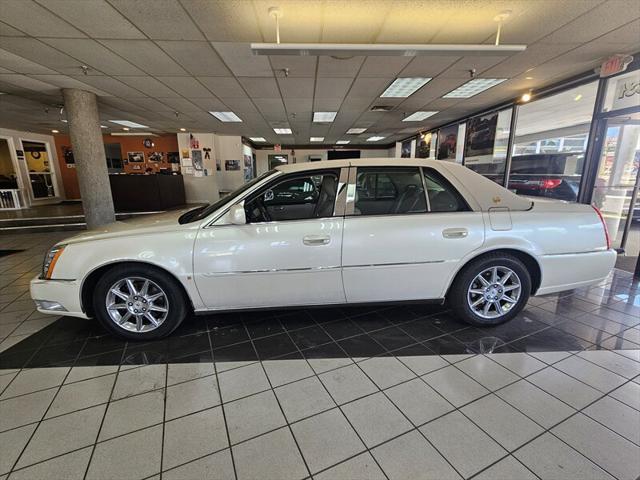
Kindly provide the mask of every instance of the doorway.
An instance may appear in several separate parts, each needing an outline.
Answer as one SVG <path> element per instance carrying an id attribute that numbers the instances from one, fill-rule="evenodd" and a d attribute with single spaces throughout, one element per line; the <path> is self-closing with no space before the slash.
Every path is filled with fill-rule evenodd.
<path id="1" fill-rule="evenodd" d="M 46 144 L 41 142 L 22 140 L 22 144 L 29 181 L 31 197 L 35 200 L 54 198 L 57 194 L 52 172 L 51 158 Z"/>
<path id="2" fill-rule="evenodd" d="M 602 212 L 609 230 L 612 246 L 622 252 L 618 257 L 616 267 L 632 272 L 637 269 L 640 250 L 640 201 L 639 197 L 640 131 L 640 112 L 611 117 L 606 120 L 597 176 L 593 194 L 593 202 Z"/>

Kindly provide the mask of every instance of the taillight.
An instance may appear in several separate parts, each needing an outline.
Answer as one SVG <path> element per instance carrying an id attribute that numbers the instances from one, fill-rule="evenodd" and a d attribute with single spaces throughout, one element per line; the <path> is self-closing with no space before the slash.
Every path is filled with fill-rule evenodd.
<path id="1" fill-rule="evenodd" d="M 562 179 L 544 179 L 542 182 L 542 188 L 547 189 L 552 189 L 557 187 L 562 183 Z"/>
<path id="2" fill-rule="evenodd" d="M 601 212 L 595 205 L 591 205 L 597 214 L 602 224 L 604 230 L 607 247 L 607 249 L 611 249 L 611 242 L 609 234 L 607 225 Z"/>

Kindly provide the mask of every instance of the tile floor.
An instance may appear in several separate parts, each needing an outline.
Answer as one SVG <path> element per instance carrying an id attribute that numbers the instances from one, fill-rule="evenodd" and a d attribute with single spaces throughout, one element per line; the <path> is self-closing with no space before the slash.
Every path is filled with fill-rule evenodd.
<path id="1" fill-rule="evenodd" d="M 124 342 L 109 336 L 91 321 L 38 315 L 28 295 L 28 281 L 38 271 L 44 250 L 65 234 L 0 235 L 0 250 L 23 250 L 0 258 L 0 479 L 204 479 L 462 479 L 636 479 L 640 473 L 640 290 L 629 274 L 618 270 L 602 285 L 534 299 L 515 320 L 499 327 L 481 330 L 458 322 L 441 307 L 411 305 L 358 308 L 350 307 L 225 314 L 188 319 L 169 339 L 145 344 Z"/>

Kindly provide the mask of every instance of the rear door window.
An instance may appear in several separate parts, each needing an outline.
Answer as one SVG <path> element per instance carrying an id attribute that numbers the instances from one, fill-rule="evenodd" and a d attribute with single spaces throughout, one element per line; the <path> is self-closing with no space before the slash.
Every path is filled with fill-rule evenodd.
<path id="1" fill-rule="evenodd" d="M 356 180 L 355 206 L 354 215 L 381 215 L 419 213 L 423 213 L 427 211 L 424 189 L 420 171 L 417 167 L 361 167 L 357 169 Z"/>

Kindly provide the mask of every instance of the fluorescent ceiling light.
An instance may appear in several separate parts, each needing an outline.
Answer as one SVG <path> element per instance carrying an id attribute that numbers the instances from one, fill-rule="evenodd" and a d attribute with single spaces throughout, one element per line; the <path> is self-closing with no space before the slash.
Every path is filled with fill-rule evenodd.
<path id="1" fill-rule="evenodd" d="M 508 79 L 478 78 L 469 81 L 452 91 L 444 95 L 443 98 L 469 98 L 482 92 L 507 80 Z"/>
<path id="2" fill-rule="evenodd" d="M 401 78 L 397 78 L 379 97 L 405 98 L 411 95 L 431 80 L 431 78 L 415 77 L 405 77 Z"/>
<path id="3" fill-rule="evenodd" d="M 109 120 L 109 122 L 121 125 L 121 126 L 133 128 L 149 128 L 148 126 L 140 124 L 135 122 L 124 120 Z"/>
<path id="4" fill-rule="evenodd" d="M 109 135 L 116 136 L 127 136 L 148 137 L 157 137 L 158 135 L 148 132 L 141 133 L 133 132 L 114 132 Z"/>
<path id="5" fill-rule="evenodd" d="M 314 112 L 313 117 L 313 122 L 333 122 L 336 116 L 337 112 Z"/>
<path id="6" fill-rule="evenodd" d="M 254 142 L 266 142 L 266 139 L 263 137 L 250 137 L 250 140 Z"/>
<path id="7" fill-rule="evenodd" d="M 346 133 L 350 135 L 356 134 L 360 134 L 366 131 L 368 129 L 364 128 L 350 128 Z"/>
<path id="8" fill-rule="evenodd" d="M 349 144 L 351 142 L 348 140 L 338 140 L 336 143 L 336 144 L 341 145 Z"/>
<path id="9" fill-rule="evenodd" d="M 310 137 L 310 142 L 323 142 L 325 137 Z"/>
<path id="10" fill-rule="evenodd" d="M 109 128 L 108 127 L 104 125 L 100 125 L 101 128 L 105 129 Z"/>
<path id="11" fill-rule="evenodd" d="M 68 123 L 68 120 L 64 119 L 61 119 L 61 122 L 66 123 Z"/>
<path id="12" fill-rule="evenodd" d="M 250 47 L 254 55 L 287 55 L 310 56 L 409 56 L 432 55 L 461 56 L 484 55 L 500 55 L 509 56 L 524 51 L 527 45 L 454 44 L 343 44 L 321 43 L 252 43 Z"/>
<path id="13" fill-rule="evenodd" d="M 215 117 L 222 122 L 242 122 L 242 121 L 235 113 L 230 111 L 222 112 L 218 112 L 210 111 L 209 113 Z"/>
<path id="14" fill-rule="evenodd" d="M 285 135 L 292 134 L 292 130 L 289 128 L 275 128 L 273 129 L 275 133 L 281 135 Z"/>
<path id="15" fill-rule="evenodd" d="M 402 121 L 405 122 L 421 121 L 434 115 L 438 113 L 438 111 L 418 111 L 404 118 Z"/>
<path id="16" fill-rule="evenodd" d="M 365 141 L 371 141 L 369 142 L 377 141 L 381 140 L 385 138 L 384 136 L 372 136 L 366 139 L 368 140 Z"/>

